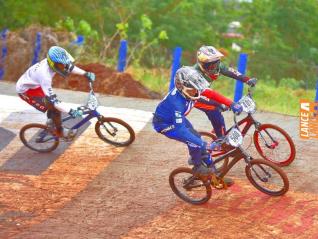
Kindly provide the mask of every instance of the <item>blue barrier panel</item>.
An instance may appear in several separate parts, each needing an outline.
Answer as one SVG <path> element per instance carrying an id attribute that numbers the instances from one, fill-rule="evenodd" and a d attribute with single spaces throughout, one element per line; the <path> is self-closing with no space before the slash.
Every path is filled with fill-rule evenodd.
<path id="1" fill-rule="evenodd" d="M 172 63 L 171 74 L 169 90 L 170 92 L 174 87 L 174 77 L 176 72 L 180 67 L 182 52 L 182 48 L 180 47 L 176 47 L 174 50 L 173 55 L 173 59 Z"/>
<path id="2" fill-rule="evenodd" d="M 7 36 L 8 29 L 5 29 L 1 31 L 0 36 L 2 44 L 1 56 L 0 61 L 0 79 L 1 81 L 3 77 L 5 72 L 4 67 L 5 58 L 7 54 L 6 40 Z"/>
<path id="3" fill-rule="evenodd" d="M 238 70 L 241 74 L 245 74 L 246 70 L 247 62 L 248 55 L 246 53 L 242 53 L 239 55 L 238 64 Z M 236 102 L 240 100 L 243 94 L 243 82 L 236 80 L 235 90 L 234 95 L 234 101 Z"/>
<path id="4" fill-rule="evenodd" d="M 128 49 L 127 42 L 126 40 L 121 40 L 120 42 L 119 53 L 117 69 L 118 72 L 124 72 L 125 70 L 126 65 L 127 49 Z"/>
<path id="5" fill-rule="evenodd" d="M 77 35 L 77 39 L 71 42 L 70 45 L 74 45 L 81 46 L 85 43 L 85 37 L 82 35 Z"/>
<path id="6" fill-rule="evenodd" d="M 316 86 L 316 93 L 315 102 L 318 102 L 318 81 L 317 79 Z"/>
<path id="7" fill-rule="evenodd" d="M 38 32 L 37 31 L 36 40 L 34 51 L 34 56 L 32 61 L 32 65 L 36 64 L 39 60 L 39 58 L 38 60 L 41 49 L 41 34 L 42 33 Z"/>

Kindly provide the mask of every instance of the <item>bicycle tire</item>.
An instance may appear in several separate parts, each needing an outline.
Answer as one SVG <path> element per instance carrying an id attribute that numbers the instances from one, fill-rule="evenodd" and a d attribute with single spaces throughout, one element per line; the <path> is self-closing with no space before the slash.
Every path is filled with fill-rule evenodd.
<path id="1" fill-rule="evenodd" d="M 295 146 L 293 141 L 286 131 L 275 125 L 269 124 L 262 124 L 259 128 L 259 130 L 254 132 L 253 139 L 256 150 L 257 150 L 261 157 L 272 162 L 277 165 L 282 166 L 287 166 L 291 164 L 294 160 L 295 159 L 296 151 Z M 266 133 L 265 129 L 270 129 L 280 133 L 284 138 L 287 142 L 289 146 L 289 150 L 290 152 L 289 156 L 282 160 L 275 159 L 270 157 L 265 153 L 260 144 L 260 140 L 262 140 L 260 137 L 259 133 L 263 131 L 264 132 Z"/>
<path id="2" fill-rule="evenodd" d="M 34 123 L 32 123 L 22 127 L 19 133 L 19 135 L 20 139 L 25 146 L 34 151 L 41 153 L 46 153 L 51 152 L 57 148 L 59 144 L 59 140 L 58 137 L 54 137 L 54 141 L 51 147 L 50 147 L 46 149 L 41 149 L 33 147 L 28 141 L 25 136 L 27 130 L 31 129 L 32 128 L 36 128 L 44 130 L 47 130 L 48 128 L 46 125 Z M 42 143 L 38 143 L 39 145 Z"/>
<path id="3" fill-rule="evenodd" d="M 203 180 L 194 176 L 192 172 L 192 169 L 185 167 L 179 167 L 171 172 L 169 176 L 169 184 L 172 190 L 178 197 L 184 201 L 194 205 L 198 205 L 206 203 L 211 197 L 212 193 L 212 191 L 211 184 L 209 183 L 204 182 Z M 204 187 L 206 188 L 202 190 L 202 192 L 205 190 L 206 195 L 200 199 L 196 200 L 192 199 L 181 192 L 176 185 L 175 182 L 176 175 L 181 174 L 181 173 L 185 173 L 191 175 L 196 178 L 193 180 L 201 181 L 203 185 L 199 187 Z"/>
<path id="4" fill-rule="evenodd" d="M 251 184 L 260 191 L 271 196 L 281 196 L 285 194 L 288 191 L 289 187 L 289 181 L 286 174 L 285 173 L 280 167 L 269 161 L 262 159 L 254 159 L 250 161 L 251 164 L 246 166 L 245 171 L 247 177 Z M 259 165 L 265 165 L 270 168 L 274 170 L 280 177 L 282 179 L 283 185 L 282 189 L 277 191 L 273 191 L 269 190 L 257 183 L 253 176 L 252 171 L 253 171 L 251 168 L 256 165 L 257 165 L 259 166 L 260 169 L 265 167 L 261 167 Z M 271 185 L 273 184 L 268 184 Z"/>
<path id="5" fill-rule="evenodd" d="M 117 118 L 106 117 L 102 117 L 104 118 L 98 120 L 95 125 L 95 131 L 99 138 L 108 143 L 115 146 L 122 147 L 130 145 L 135 139 L 135 133 L 131 126 L 122 120 Z M 104 123 L 108 123 L 113 129 L 113 127 L 111 123 L 113 123 L 117 124 L 121 126 L 128 131 L 129 135 L 128 139 L 122 142 L 120 141 L 116 141 L 109 138 L 108 137 L 111 136 L 112 136 L 108 129 L 108 127 L 105 131 L 107 132 L 107 137 L 101 132 L 101 127 L 103 124 L 105 128 L 106 127 L 104 124 Z"/>

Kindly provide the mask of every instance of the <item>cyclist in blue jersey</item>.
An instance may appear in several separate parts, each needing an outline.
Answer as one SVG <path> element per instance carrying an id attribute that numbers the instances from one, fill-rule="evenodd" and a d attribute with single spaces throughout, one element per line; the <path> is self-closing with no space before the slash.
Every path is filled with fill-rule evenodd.
<path id="1" fill-rule="evenodd" d="M 181 67 L 176 73 L 175 80 L 175 88 L 171 91 L 168 94 L 158 105 L 154 114 L 153 122 L 153 126 L 156 131 L 166 136 L 167 137 L 187 144 L 192 164 L 194 165 L 192 169 L 195 174 L 204 175 L 216 174 L 217 172 L 210 154 L 209 154 L 206 147 L 211 147 L 204 141 L 203 141 L 199 133 L 195 131 L 189 120 L 187 120 L 185 116 L 190 112 L 196 101 L 200 99 L 200 95 L 209 85 L 202 75 L 200 74 L 192 67 Z"/>

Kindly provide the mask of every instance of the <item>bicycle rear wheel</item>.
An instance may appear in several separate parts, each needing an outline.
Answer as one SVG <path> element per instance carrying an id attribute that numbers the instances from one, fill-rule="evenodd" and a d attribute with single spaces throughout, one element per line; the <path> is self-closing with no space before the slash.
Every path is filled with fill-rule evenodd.
<path id="1" fill-rule="evenodd" d="M 133 129 L 127 123 L 122 120 L 116 118 L 104 117 L 103 118 L 98 120 L 95 126 L 95 131 L 99 138 L 108 143 L 112 144 L 112 145 L 121 147 L 130 145 L 134 140 L 135 138 L 135 134 Z"/>
<path id="2" fill-rule="evenodd" d="M 47 126 L 41 124 L 33 123 L 31 124 L 25 125 L 20 131 L 19 135 L 21 140 L 24 145 L 32 150 L 42 153 L 45 153 L 50 152 L 54 150 L 58 147 L 59 143 L 59 138 L 53 135 L 53 133 L 49 130 Z"/>
<path id="3" fill-rule="evenodd" d="M 262 124 L 259 128 L 259 130 L 254 132 L 254 137 L 253 135 L 254 142 L 256 149 L 261 156 L 265 159 L 270 161 L 280 166 L 287 166 L 292 163 L 295 158 L 296 151 L 295 146 L 292 139 L 284 130 L 279 127 L 275 125 L 269 124 Z"/>
<path id="4" fill-rule="evenodd" d="M 169 183 L 172 190 L 178 197 L 187 202 L 191 204 L 198 205 L 202 204 L 206 202 L 211 198 L 212 192 L 211 186 L 209 181 L 204 181 L 200 178 L 193 175 L 191 168 L 181 167 L 172 171 L 169 177 Z"/>
<path id="5" fill-rule="evenodd" d="M 252 184 L 255 187 L 262 192 L 271 196 L 280 196 L 284 194 L 288 191 L 289 187 L 289 181 L 286 175 L 282 169 L 278 166 L 268 161 L 261 159 L 254 159 L 250 161 L 251 165 L 246 165 L 245 172 L 248 179 Z"/>

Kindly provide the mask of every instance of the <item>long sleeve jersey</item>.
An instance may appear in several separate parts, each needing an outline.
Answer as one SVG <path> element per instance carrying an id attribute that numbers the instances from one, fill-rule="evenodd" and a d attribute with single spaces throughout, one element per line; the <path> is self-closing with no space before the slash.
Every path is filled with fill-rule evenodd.
<path id="1" fill-rule="evenodd" d="M 165 98 L 160 102 L 155 111 L 155 116 L 159 118 L 161 120 L 162 124 L 170 125 L 174 125 L 175 128 L 184 126 L 185 122 L 185 116 L 190 112 L 194 105 L 194 101 L 187 99 L 175 88 L 173 90 L 169 92 Z"/>
<path id="2" fill-rule="evenodd" d="M 221 62 L 219 66 L 219 69 L 218 73 L 209 75 L 207 74 L 202 71 L 198 64 L 196 64 L 193 66 L 207 81 L 211 83 L 218 78 L 220 74 L 240 81 L 245 82 L 249 80 L 250 78 L 242 74 L 233 68 L 227 66 Z M 216 91 L 215 90 L 207 89 L 202 94 L 202 95 L 219 103 L 224 104 L 227 106 L 231 105 L 233 101 L 223 96 Z M 199 106 L 199 109 L 201 104 L 197 102 L 196 107 Z"/>
<path id="3" fill-rule="evenodd" d="M 27 70 L 19 79 L 16 84 L 16 89 L 17 93 L 24 93 L 30 89 L 35 89 L 41 87 L 45 95 L 54 105 L 59 111 L 68 113 L 71 109 L 68 104 L 66 104 L 58 100 L 52 89 L 52 79 L 56 73 L 49 67 L 46 57 L 45 59 L 27 69 Z M 72 73 L 83 75 L 85 74 L 85 71 L 75 66 Z"/>

